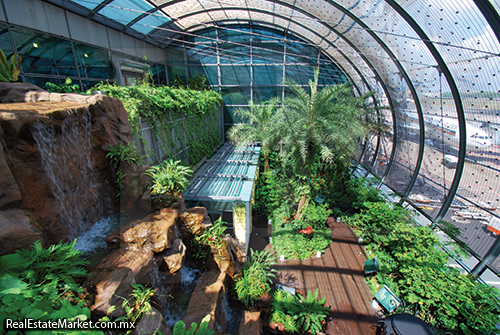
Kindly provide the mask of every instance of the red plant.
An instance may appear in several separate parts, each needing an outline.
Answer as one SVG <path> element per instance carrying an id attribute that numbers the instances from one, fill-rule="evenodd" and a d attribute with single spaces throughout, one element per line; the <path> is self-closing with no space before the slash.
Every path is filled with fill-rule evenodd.
<path id="1" fill-rule="evenodd" d="M 300 233 L 304 234 L 308 234 L 308 235 L 312 233 L 313 231 L 312 227 L 310 226 L 309 226 L 305 229 L 300 230 Z"/>

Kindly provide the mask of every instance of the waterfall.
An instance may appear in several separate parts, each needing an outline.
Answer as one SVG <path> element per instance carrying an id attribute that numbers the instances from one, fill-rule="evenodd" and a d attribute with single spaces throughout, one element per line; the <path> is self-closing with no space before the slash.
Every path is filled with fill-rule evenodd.
<path id="1" fill-rule="evenodd" d="M 33 124 L 31 130 L 40 152 L 43 168 L 49 180 L 52 193 L 61 205 L 60 212 L 61 221 L 68 229 L 68 238 L 73 239 L 88 228 L 102 217 L 104 213 L 104 207 L 100 192 L 102 183 L 92 165 L 91 156 L 92 152 L 91 139 L 91 117 L 89 111 L 86 107 L 84 113 L 79 116 L 76 112 L 68 111 L 68 116 L 64 119 L 61 129 L 57 129 L 54 125 L 43 123 L 39 121 Z"/>

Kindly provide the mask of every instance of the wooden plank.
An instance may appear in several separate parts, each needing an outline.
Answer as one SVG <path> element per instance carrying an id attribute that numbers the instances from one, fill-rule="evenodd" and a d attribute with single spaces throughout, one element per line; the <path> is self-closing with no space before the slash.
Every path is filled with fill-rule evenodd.
<path id="1" fill-rule="evenodd" d="M 308 290 L 313 292 L 319 287 L 319 298 L 326 297 L 326 306 L 332 307 L 331 320 L 327 326 L 327 334 L 348 334 L 356 335 L 375 334 L 377 318 L 371 304 L 373 298 L 367 285 L 364 280 L 364 272 L 363 272 L 365 256 L 363 248 L 357 243 L 358 239 L 351 229 L 344 224 L 336 222 L 330 217 L 327 224 L 332 228 L 332 236 L 334 240 L 325 251 L 321 258 L 313 258 L 301 261 L 297 260 L 286 260 L 277 264 L 276 268 L 279 272 L 278 279 L 282 285 L 294 287 L 300 294 L 306 294 Z"/>

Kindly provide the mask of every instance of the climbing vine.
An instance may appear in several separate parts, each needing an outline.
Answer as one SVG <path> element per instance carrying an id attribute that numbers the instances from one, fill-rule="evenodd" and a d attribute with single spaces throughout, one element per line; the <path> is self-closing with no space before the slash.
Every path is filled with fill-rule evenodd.
<path id="1" fill-rule="evenodd" d="M 152 132 L 159 137 L 167 157 L 171 158 L 174 152 L 178 152 L 189 147 L 191 152 L 187 154 L 191 164 L 195 164 L 205 156 L 211 155 L 222 141 L 215 128 L 217 127 L 216 116 L 217 107 L 223 102 L 219 93 L 211 90 L 196 90 L 180 87 L 154 86 L 147 82 L 134 86 L 118 86 L 114 84 L 101 82 L 93 89 L 102 91 L 111 96 L 121 100 L 127 112 L 133 135 L 137 134 L 141 140 L 147 152 L 154 156 L 147 143 L 140 131 L 141 127 L 140 122 L 141 118 L 149 118 Z M 207 134 L 207 129 L 213 130 Z"/>

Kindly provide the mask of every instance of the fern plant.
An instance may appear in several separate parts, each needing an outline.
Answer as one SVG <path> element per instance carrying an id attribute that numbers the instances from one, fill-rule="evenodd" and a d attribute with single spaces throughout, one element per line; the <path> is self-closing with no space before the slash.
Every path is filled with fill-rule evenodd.
<path id="1" fill-rule="evenodd" d="M 290 293 L 279 290 L 274 293 L 271 308 L 271 322 L 282 323 L 287 331 L 292 332 L 300 332 L 305 333 L 310 331 L 313 334 L 320 333 L 325 323 L 325 319 L 331 309 L 324 306 L 326 298 L 318 300 L 319 288 L 313 293 L 309 290 L 304 298 L 301 294 L 293 295 Z"/>
<path id="2" fill-rule="evenodd" d="M 153 184 L 151 187 L 152 194 L 155 195 L 170 194 L 182 191 L 188 186 L 189 182 L 188 178 L 193 174 L 193 171 L 188 167 L 180 165 L 180 161 L 174 161 L 170 159 L 147 170 L 146 174 L 153 178 Z"/>
<path id="3" fill-rule="evenodd" d="M 5 320 L 10 319 L 17 321 L 28 319 L 44 321 L 62 319 L 74 320 L 77 318 L 83 321 L 90 318 L 90 310 L 79 296 L 83 289 L 75 282 L 74 278 L 86 276 L 87 272 L 82 266 L 89 263 L 81 258 L 82 252 L 74 249 L 76 240 L 71 243 L 60 243 L 44 249 L 39 241 L 34 243 L 33 247 L 28 250 L 19 250 L 13 254 L 5 255 L 0 257 L 0 314 L 0 334 L 6 333 Z M 50 334 L 51 331 L 31 330 L 25 334 Z M 89 333 L 88 331 L 77 330 L 68 334 L 76 334 Z M 12 330 L 8 334 L 21 334 L 21 331 Z M 92 331 L 93 334 L 104 334 L 99 331 Z"/>
<path id="4" fill-rule="evenodd" d="M 129 300 L 122 297 L 123 301 L 122 306 L 126 314 L 115 321 L 125 320 L 129 320 L 134 322 L 140 319 L 143 315 L 152 311 L 151 298 L 157 290 L 149 287 L 146 287 L 140 284 L 131 284 L 133 291 L 130 295 Z M 110 314 L 110 311 L 107 312 Z"/>
<path id="5" fill-rule="evenodd" d="M 208 326 L 211 317 L 208 313 L 202 320 L 198 329 L 197 328 L 198 326 L 196 322 L 193 322 L 188 330 L 186 330 L 186 324 L 180 319 L 174 326 L 173 331 L 173 335 L 214 335 L 215 331 L 208 328 Z"/>

